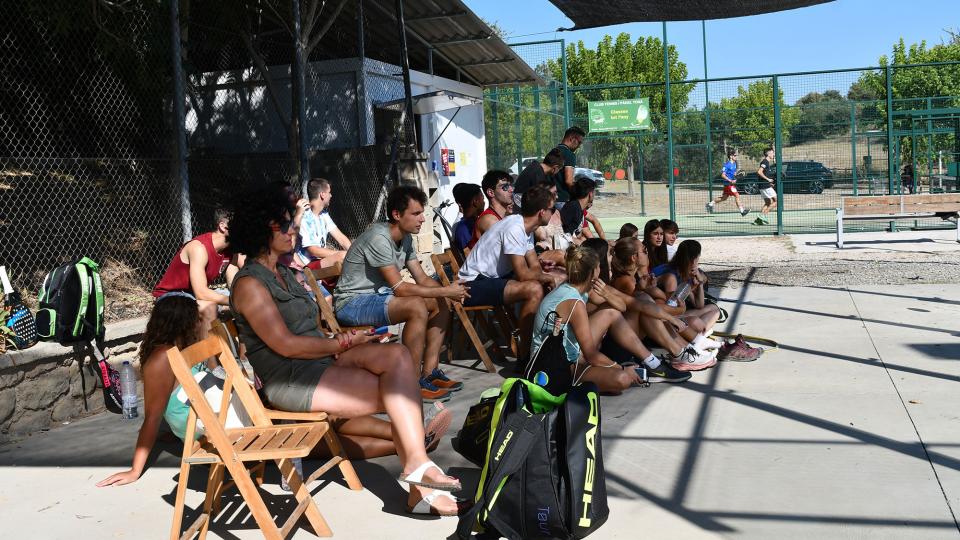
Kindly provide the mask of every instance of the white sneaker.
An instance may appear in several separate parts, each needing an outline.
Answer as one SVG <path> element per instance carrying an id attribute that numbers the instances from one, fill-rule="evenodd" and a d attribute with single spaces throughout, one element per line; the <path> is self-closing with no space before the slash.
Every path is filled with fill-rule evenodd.
<path id="1" fill-rule="evenodd" d="M 711 200 L 711 202 L 706 203 L 705 208 L 708 213 L 713 213 L 714 209 L 714 204 Z"/>
<path id="2" fill-rule="evenodd" d="M 680 355 L 672 358 L 672 366 L 676 369 L 682 371 L 697 371 L 709 368 L 716 364 L 716 355 L 717 351 L 699 351 L 691 346 L 689 346 L 681 352 Z"/>
<path id="3" fill-rule="evenodd" d="M 694 341 L 691 344 L 699 351 L 709 351 L 719 349 L 723 344 L 722 342 L 708 338 L 702 334 L 698 334 Z"/>

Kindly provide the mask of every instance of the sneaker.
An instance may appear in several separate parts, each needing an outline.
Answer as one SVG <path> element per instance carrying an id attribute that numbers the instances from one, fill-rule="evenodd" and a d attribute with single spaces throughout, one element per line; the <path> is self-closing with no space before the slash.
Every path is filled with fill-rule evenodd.
<path id="1" fill-rule="evenodd" d="M 705 204 L 705 208 L 708 213 L 713 213 L 714 209 L 714 204 L 712 201 Z"/>
<path id="2" fill-rule="evenodd" d="M 671 366 L 668 361 L 663 360 L 660 365 L 655 369 L 646 367 L 648 380 L 649 383 L 681 383 L 685 382 L 691 378 L 691 373 L 680 371 Z"/>
<path id="3" fill-rule="evenodd" d="M 765 225 L 764 224 L 763 220 L 759 217 L 757 217 L 752 223 L 759 226 Z"/>
<path id="4" fill-rule="evenodd" d="M 720 349 L 724 344 L 724 342 L 715 340 L 701 335 L 696 338 L 691 344 L 699 351 L 710 351 Z"/>
<path id="5" fill-rule="evenodd" d="M 452 414 L 450 410 L 445 408 L 441 402 L 437 401 L 432 404 L 424 414 L 424 445 L 428 453 L 434 450 L 438 445 L 440 440 L 451 426 Z"/>
<path id="6" fill-rule="evenodd" d="M 688 346 L 677 356 L 672 358 L 672 367 L 680 371 L 697 371 L 709 368 L 716 364 L 716 352 L 705 352 L 697 351 L 693 346 Z"/>
<path id="7" fill-rule="evenodd" d="M 450 399 L 450 392 L 446 390 L 437 387 L 425 378 L 421 378 L 419 381 L 422 400 L 425 402 L 446 401 Z"/>
<path id="8" fill-rule="evenodd" d="M 761 218 L 763 222 L 764 225 L 769 225 L 770 223 L 766 216 L 761 216 Z"/>
<path id="9" fill-rule="evenodd" d="M 449 391 L 457 391 L 463 388 L 463 383 L 458 381 L 453 380 L 446 376 L 444 372 L 439 368 L 435 368 L 426 378 L 435 386 L 441 389 Z"/>
<path id="10" fill-rule="evenodd" d="M 751 211 L 747 208 L 742 208 L 740 211 L 741 216 L 746 216 Z"/>
<path id="11" fill-rule="evenodd" d="M 763 349 L 749 346 L 739 333 L 732 343 L 726 343 L 720 350 L 717 355 L 718 359 L 725 361 L 730 361 L 749 362 L 757 360 L 763 354 Z"/>

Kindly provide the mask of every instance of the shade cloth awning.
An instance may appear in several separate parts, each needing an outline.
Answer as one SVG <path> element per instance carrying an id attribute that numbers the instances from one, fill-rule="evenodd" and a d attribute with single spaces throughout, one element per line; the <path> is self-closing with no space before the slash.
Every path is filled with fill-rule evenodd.
<path id="1" fill-rule="evenodd" d="M 595 0 L 549 0 L 575 24 L 574 29 L 583 29 L 635 22 L 677 21 L 732 18 L 800 8 L 829 2 L 834 0 L 604 0 L 601 5 Z"/>

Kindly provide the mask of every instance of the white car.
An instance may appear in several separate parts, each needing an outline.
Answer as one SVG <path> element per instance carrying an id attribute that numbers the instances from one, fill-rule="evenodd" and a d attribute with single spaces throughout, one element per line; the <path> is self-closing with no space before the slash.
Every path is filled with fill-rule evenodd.
<path id="1" fill-rule="evenodd" d="M 597 170 L 584 167 L 576 167 L 574 170 L 575 180 L 584 177 L 589 178 L 595 181 L 598 189 L 604 186 L 605 180 L 602 172 Z M 539 162 L 541 158 L 533 157 L 525 157 L 522 161 L 523 168 L 526 168 L 531 162 Z M 517 161 L 515 161 L 508 170 L 515 179 L 519 174 Z"/>

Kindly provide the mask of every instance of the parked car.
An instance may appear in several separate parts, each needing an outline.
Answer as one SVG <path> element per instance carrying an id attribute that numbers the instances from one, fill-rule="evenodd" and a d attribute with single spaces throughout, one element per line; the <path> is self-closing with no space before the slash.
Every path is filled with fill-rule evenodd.
<path id="1" fill-rule="evenodd" d="M 596 183 L 598 189 L 603 187 L 605 183 L 605 179 L 602 172 L 592 169 L 584 167 L 576 167 L 574 170 L 575 179 L 578 179 L 582 177 L 593 179 Z M 518 165 L 516 161 L 512 164 L 508 170 L 515 180 L 519 174 L 519 170 L 528 167 L 531 162 L 539 162 L 541 158 L 533 157 L 525 157 L 522 161 L 522 168 L 518 169 Z"/>
<path id="2" fill-rule="evenodd" d="M 784 193 L 805 193 L 818 194 L 833 186 L 833 171 L 819 162 L 808 160 L 806 161 L 785 161 L 779 166 L 782 167 L 781 177 Z M 737 180 L 737 186 L 740 191 L 747 194 L 757 194 L 767 182 L 761 180 L 755 171 L 749 171 Z M 718 174 L 715 180 L 722 185 L 722 180 Z"/>

